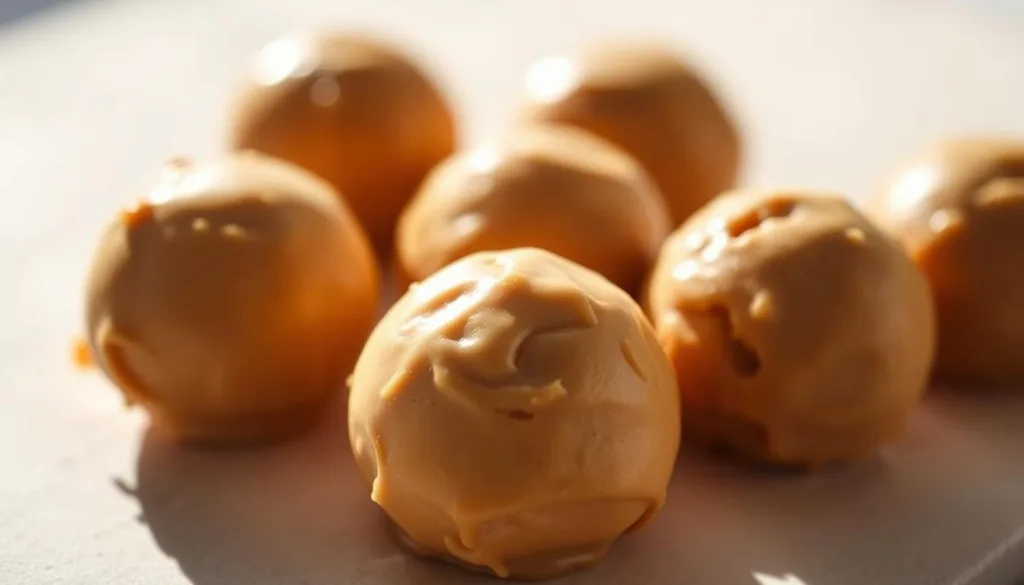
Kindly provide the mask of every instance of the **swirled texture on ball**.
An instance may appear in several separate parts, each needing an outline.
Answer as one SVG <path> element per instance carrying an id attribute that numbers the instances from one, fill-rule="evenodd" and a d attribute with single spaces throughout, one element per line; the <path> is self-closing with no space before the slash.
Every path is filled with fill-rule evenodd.
<path id="1" fill-rule="evenodd" d="M 993 138 L 963 138 L 936 143 L 899 171 L 879 193 L 875 209 L 881 222 L 901 240 L 931 285 L 938 313 L 938 351 L 935 374 L 946 380 L 984 385 L 1014 385 L 1024 382 L 1024 141 Z"/>
<path id="2" fill-rule="evenodd" d="M 747 457 L 783 464 L 809 465 L 868 456 L 883 442 L 897 436 L 923 394 L 933 354 L 935 316 L 926 283 L 899 245 L 839 197 L 796 192 L 750 191 L 726 194 L 699 212 L 667 240 L 649 285 L 649 310 L 658 335 L 676 370 L 682 397 L 685 427 L 697 437 Z"/>
<path id="3" fill-rule="evenodd" d="M 741 147 L 737 131 L 725 108 L 699 74 L 668 49 L 649 44 L 619 42 L 592 46 L 572 55 L 548 58 L 535 64 L 527 75 L 526 119 L 572 125 L 592 132 L 622 147 L 644 165 L 666 200 L 676 224 L 681 223 L 704 204 L 736 182 L 740 167 Z"/>
<path id="4" fill-rule="evenodd" d="M 537 126 L 518 129 L 502 140 L 454 155 L 431 173 L 402 216 L 398 227 L 396 251 L 399 269 L 407 281 L 419 281 L 453 261 L 477 251 L 532 247 L 546 249 L 596 271 L 635 295 L 669 231 L 669 217 L 663 201 L 639 165 L 619 149 L 580 130 Z"/>
<path id="5" fill-rule="evenodd" d="M 231 127 L 231 142 L 235 148 L 259 150 L 303 166 L 331 182 L 351 206 L 373 240 L 382 250 L 390 249 L 396 218 L 427 172 L 453 151 L 456 138 L 454 118 L 442 94 L 419 67 L 396 49 L 369 37 L 327 32 L 286 37 L 268 45 L 256 58 L 248 84 L 238 98 Z"/>
<path id="6" fill-rule="evenodd" d="M 298 431 L 310 424 L 342 386 L 370 329 L 378 294 L 378 270 L 368 242 L 354 217 L 328 184 L 292 164 L 251 153 L 231 155 L 206 165 L 177 164 L 151 192 L 148 201 L 114 221 L 101 240 L 87 283 L 87 323 L 89 343 L 98 364 L 131 403 L 141 404 L 160 422 L 184 440 L 206 442 L 235 442 L 267 439 Z"/>
<path id="7" fill-rule="evenodd" d="M 594 272 L 537 248 L 502 252 L 474 254 L 451 265 L 411 288 L 376 327 L 356 366 L 350 394 L 349 429 L 354 453 L 362 473 L 372 485 L 372 498 L 396 525 L 404 543 L 419 554 L 436 556 L 505 577 L 545 578 L 596 562 L 619 535 L 644 525 L 662 506 L 677 451 L 680 430 L 678 395 L 671 369 L 640 309 L 628 295 Z"/>

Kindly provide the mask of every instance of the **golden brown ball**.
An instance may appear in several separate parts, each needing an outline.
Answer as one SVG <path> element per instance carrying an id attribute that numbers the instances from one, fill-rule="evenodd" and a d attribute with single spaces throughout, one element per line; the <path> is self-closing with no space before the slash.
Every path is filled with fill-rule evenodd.
<path id="1" fill-rule="evenodd" d="M 992 138 L 964 138 L 936 143 L 902 168 L 880 192 L 875 209 L 881 222 L 903 241 L 931 286 L 938 313 L 938 351 L 935 373 L 946 380 L 985 385 L 1013 385 L 1024 382 L 1024 141 Z"/>
<path id="2" fill-rule="evenodd" d="M 370 38 L 339 33 L 322 33 L 287 37 L 269 44 L 257 57 L 248 83 L 237 100 L 232 120 L 231 143 L 235 148 L 259 150 L 303 166 L 329 181 L 348 202 L 376 245 L 385 250 L 390 248 L 396 218 L 427 172 L 455 149 L 456 133 L 452 113 L 440 90 L 411 59 L 387 44 Z"/>
<path id="3" fill-rule="evenodd" d="M 619 149 L 587 133 L 569 128 L 534 126 L 519 129 L 501 140 L 454 155 L 432 172 L 400 218 L 396 246 L 397 266 L 406 282 L 421 280 L 451 262 L 476 251 L 529 247 L 546 249 L 595 270 L 619 286 L 636 295 L 670 228 L 665 204 L 639 165 Z"/>
<path id="4" fill-rule="evenodd" d="M 247 442 L 273 438 L 305 429 L 342 386 L 370 329 L 378 294 L 378 270 L 369 243 L 353 215 L 328 184 L 294 165 L 252 153 L 241 153 L 201 165 L 178 162 L 152 190 L 147 201 L 116 219 L 102 238 L 88 278 L 86 310 L 88 337 L 92 356 L 130 402 L 146 407 L 154 419 L 184 440 L 209 443 Z"/>
<path id="5" fill-rule="evenodd" d="M 572 55 L 548 58 L 536 63 L 527 74 L 527 100 L 524 117 L 529 120 L 568 124 L 590 131 L 616 144 L 637 158 L 651 175 L 665 199 L 677 226 L 717 194 L 734 186 L 740 169 L 741 147 L 735 124 L 706 81 L 691 67 L 668 49 L 652 45 L 619 42 L 592 46 Z"/>
<path id="6" fill-rule="evenodd" d="M 349 402 L 349 431 L 356 462 L 372 488 L 372 498 L 393 522 L 403 544 L 418 554 L 434 556 L 503 577 L 548 578 L 597 562 L 617 537 L 645 525 L 662 506 L 677 452 L 680 431 L 678 394 L 671 368 L 640 308 L 629 296 L 596 273 L 538 248 L 473 254 L 449 266 L 410 289 L 377 326 L 356 365 Z"/>
<path id="7" fill-rule="evenodd" d="M 799 192 L 747 191 L 726 194 L 695 215 L 667 240 L 649 285 L 649 311 L 659 338 L 675 367 L 682 397 L 684 425 L 697 438 L 749 458 L 787 465 L 809 465 L 867 457 L 881 444 L 899 435 L 924 391 L 934 351 L 934 314 L 927 284 L 897 242 L 877 228 L 840 197 Z"/>

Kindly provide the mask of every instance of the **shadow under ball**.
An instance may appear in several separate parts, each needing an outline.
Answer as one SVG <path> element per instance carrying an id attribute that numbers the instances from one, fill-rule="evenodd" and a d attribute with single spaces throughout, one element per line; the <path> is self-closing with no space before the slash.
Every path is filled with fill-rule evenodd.
<path id="1" fill-rule="evenodd" d="M 676 226 L 720 193 L 734 186 L 739 174 L 741 161 L 741 143 L 735 124 L 708 84 L 694 69 L 666 48 L 641 43 L 613 42 L 588 47 L 573 54 L 545 59 L 532 66 L 526 77 L 526 100 L 522 115 L 524 119 L 577 126 L 614 143 L 636 158 L 653 178 L 670 209 Z"/>
<path id="2" fill-rule="evenodd" d="M 119 387 L 129 404 L 142 405 L 159 424 L 184 441 L 203 443 L 240 443 L 269 440 L 304 430 L 322 413 L 324 407 L 341 389 L 372 326 L 379 293 L 379 268 L 359 223 L 327 183 L 294 165 L 253 153 L 237 153 L 201 166 L 182 161 L 171 168 L 137 209 L 120 214 L 103 235 L 88 277 L 86 299 L 88 342 L 99 367 Z"/>
<path id="3" fill-rule="evenodd" d="M 230 141 L 235 149 L 255 149 L 300 165 L 330 182 L 349 203 L 377 248 L 385 255 L 391 248 L 395 220 L 428 171 L 455 149 L 456 133 L 452 112 L 440 90 L 412 60 L 395 48 L 370 37 L 324 32 L 283 38 L 268 45 L 257 56 L 247 84 L 238 97 L 232 114 Z"/>
<path id="4" fill-rule="evenodd" d="M 724 448 L 742 457 L 773 464 L 807 466 L 871 457 L 880 445 L 899 436 L 924 393 L 934 353 L 934 313 L 927 284 L 897 242 L 879 229 L 841 197 L 807 192 L 739 191 L 724 194 L 692 217 L 667 240 L 650 280 L 648 306 L 651 319 L 677 374 L 683 405 L 684 429 L 699 441 Z"/>
<path id="5" fill-rule="evenodd" d="M 935 143 L 898 171 L 879 192 L 873 206 L 879 221 L 902 241 L 931 286 L 938 313 L 938 352 L 934 374 L 944 381 L 983 386 L 1012 386 L 1024 381 L 1024 141 L 1001 138 L 966 137 Z"/>

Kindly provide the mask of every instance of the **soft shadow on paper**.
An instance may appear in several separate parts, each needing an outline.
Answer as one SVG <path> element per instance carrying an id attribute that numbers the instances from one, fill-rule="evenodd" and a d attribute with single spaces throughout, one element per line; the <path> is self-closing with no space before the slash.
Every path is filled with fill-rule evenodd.
<path id="1" fill-rule="evenodd" d="M 947 425 L 955 428 L 967 430 L 973 434 L 984 436 L 985 440 L 992 443 L 986 449 L 1008 451 L 1007 455 L 1016 460 L 1020 454 L 1019 445 L 1024 444 L 1024 427 L 1021 423 L 1024 418 L 1024 393 L 1018 387 L 1010 388 L 974 388 L 965 386 L 955 387 L 948 385 L 939 385 L 934 388 L 929 397 L 930 404 Z"/>
<path id="2" fill-rule="evenodd" d="M 309 583 L 360 585 L 481 585 L 502 583 L 496 579 L 468 573 L 440 563 L 418 559 L 401 552 L 390 539 L 383 516 L 374 506 L 351 457 L 343 412 L 305 438 L 275 446 L 242 450 L 201 450 L 185 448 L 171 442 L 159 429 L 151 428 L 144 438 L 137 465 L 136 487 L 125 487 L 141 506 L 140 520 L 147 525 L 160 549 L 177 563 L 185 576 L 195 585 L 271 585 Z M 835 507 L 835 496 L 873 490 L 873 484 L 886 482 L 885 465 L 876 461 L 823 476 L 752 471 L 684 450 L 666 505 L 656 521 L 643 532 L 622 537 L 599 565 L 550 583 L 561 585 L 599 585 L 625 583 L 644 585 L 677 585 L 684 583 L 746 582 L 752 561 L 777 559 L 779 551 L 763 542 L 748 551 L 742 543 L 751 539 L 745 517 L 764 528 L 767 516 L 794 515 L 800 524 L 815 524 L 814 519 Z M 772 568 L 771 563 L 759 563 L 758 568 Z"/>
<path id="3" fill-rule="evenodd" d="M 396 548 L 386 533 L 383 517 L 372 503 L 350 454 L 343 412 L 308 436 L 281 445 L 245 450 L 200 450 L 184 448 L 169 441 L 159 429 L 151 428 L 145 436 L 138 459 L 136 486 L 128 489 L 141 505 L 140 520 L 148 526 L 158 547 L 178 564 L 186 577 L 196 585 L 271 585 L 313 583 L 364 585 L 395 585 L 406 583 L 429 585 L 455 585 L 473 582 L 452 568 L 407 557 Z"/>
<path id="4" fill-rule="evenodd" d="M 935 512 L 948 504 L 948 490 L 931 495 L 921 487 L 940 475 L 932 449 L 950 448 L 943 435 L 952 432 L 941 402 L 921 413 L 904 439 L 871 460 L 807 473 L 773 473 L 752 469 L 685 447 L 663 511 L 652 525 L 640 533 L 623 537 L 598 566 L 556 581 L 557 585 L 666 585 L 751 582 L 751 571 L 780 575 L 795 574 L 811 583 L 826 582 L 840 561 L 867 563 L 893 542 L 913 541 L 925 524 L 926 534 L 941 534 L 960 519 L 944 519 Z M 202 451 L 175 446 L 157 430 L 149 430 L 140 451 L 134 493 L 155 542 L 195 585 L 269 585 L 311 583 L 358 585 L 446 585 L 497 584 L 502 582 L 406 555 L 393 544 L 350 455 L 343 413 L 305 438 L 269 448 L 228 451 Z M 989 419 L 988 411 L 969 418 Z"/>
<path id="5" fill-rule="evenodd" d="M 64 4 L 71 4 L 73 0 L 2 0 L 0 3 L 0 25 L 6 24 Z"/>

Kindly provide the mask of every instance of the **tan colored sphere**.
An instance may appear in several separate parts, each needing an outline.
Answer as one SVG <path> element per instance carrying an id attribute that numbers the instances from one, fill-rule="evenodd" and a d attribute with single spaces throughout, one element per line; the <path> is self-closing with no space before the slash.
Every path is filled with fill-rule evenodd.
<path id="1" fill-rule="evenodd" d="M 635 295 L 669 231 L 669 218 L 663 201 L 636 161 L 611 144 L 576 129 L 537 126 L 518 129 L 502 140 L 454 155 L 431 173 L 400 219 L 396 247 L 397 266 L 406 282 L 420 281 L 451 262 L 477 251 L 532 247 L 546 249 L 598 272 Z"/>
<path id="2" fill-rule="evenodd" d="M 669 364 L 641 310 L 629 296 L 596 273 L 538 248 L 474 254 L 449 266 L 413 287 L 385 316 L 371 336 L 356 366 L 349 401 L 349 431 L 356 462 L 372 488 L 372 498 L 395 524 L 404 544 L 418 554 L 441 557 L 466 567 L 506 577 L 549 578 L 594 563 L 621 534 L 643 527 L 663 505 L 676 457 L 680 432 L 678 389 Z"/>
<path id="3" fill-rule="evenodd" d="M 322 33 L 287 37 L 269 44 L 257 57 L 247 86 L 238 97 L 233 116 L 230 141 L 235 148 L 259 150 L 303 166 L 329 181 L 348 202 L 377 246 L 386 251 L 391 246 L 396 218 L 429 170 L 454 150 L 456 139 L 455 123 L 449 105 L 433 82 L 406 56 L 379 40 L 339 33 Z"/>
<path id="4" fill-rule="evenodd" d="M 145 407 L 156 421 L 187 442 L 226 443 L 271 439 L 307 428 L 340 390 L 371 327 L 378 297 L 378 269 L 369 244 L 356 220 L 328 184 L 296 166 L 260 155 L 245 152 L 203 165 L 180 163 L 150 192 L 150 200 L 115 220 L 102 238 L 87 282 L 87 337 L 96 362 L 131 402 Z"/>
<path id="5" fill-rule="evenodd" d="M 880 221 L 902 241 L 930 283 L 938 313 L 938 353 L 935 373 L 945 380 L 985 385 L 1018 385 L 1024 381 L 1024 140 L 966 138 L 936 143 L 900 170 L 880 192 L 875 206 Z"/>
<path id="6" fill-rule="evenodd" d="M 707 83 L 695 70 L 666 48 L 646 44 L 621 42 L 592 46 L 572 55 L 549 58 L 536 63 L 527 74 L 527 100 L 524 117 L 529 120 L 573 125 L 594 133 L 621 147 L 644 165 L 667 202 L 677 226 L 707 202 L 736 183 L 741 164 L 741 143 L 734 123 Z"/>
<path id="7" fill-rule="evenodd" d="M 925 389 L 935 344 L 933 306 L 925 280 L 899 246 L 841 198 L 797 192 L 745 191 L 726 194 L 699 212 L 668 239 L 650 281 L 648 309 L 660 340 L 677 371 L 686 429 L 700 439 L 754 459 L 783 464 L 810 465 L 867 457 L 881 444 L 899 435 Z"/>

